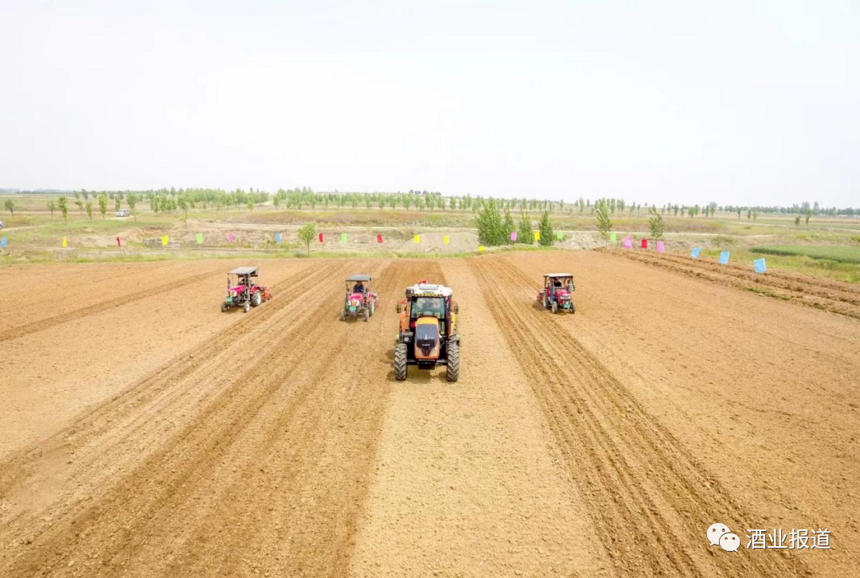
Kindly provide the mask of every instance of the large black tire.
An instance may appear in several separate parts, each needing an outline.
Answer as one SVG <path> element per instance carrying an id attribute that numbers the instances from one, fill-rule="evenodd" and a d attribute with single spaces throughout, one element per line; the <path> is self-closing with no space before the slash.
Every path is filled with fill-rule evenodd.
<path id="1" fill-rule="evenodd" d="M 459 344 L 455 342 L 448 344 L 448 357 L 446 371 L 446 378 L 448 382 L 457 382 L 459 378 L 460 368 Z"/>
<path id="2" fill-rule="evenodd" d="M 545 310 L 547 307 L 547 298 L 545 292 L 542 296 L 542 305 Z"/>
<path id="3" fill-rule="evenodd" d="M 405 381 L 407 377 L 407 344 L 403 343 L 398 343 L 395 348 L 394 357 L 394 371 L 396 380 L 401 381 Z"/>
<path id="4" fill-rule="evenodd" d="M 246 301 L 244 304 L 244 312 L 247 313 L 250 311 L 250 303 Z"/>
<path id="5" fill-rule="evenodd" d="M 262 302 L 262 296 L 261 292 L 257 291 L 259 292 L 254 293 L 251 298 L 251 305 L 254 307 L 258 307 Z"/>
<path id="6" fill-rule="evenodd" d="M 339 317 L 340 321 L 345 321 L 346 315 L 344 310 L 342 309 Z"/>
<path id="7" fill-rule="evenodd" d="M 572 314 L 574 314 L 576 310 L 575 304 L 572 302 L 571 301 L 570 312 Z"/>
<path id="8" fill-rule="evenodd" d="M 558 313 L 558 306 L 557 301 L 553 301 L 551 306 L 553 315 Z"/>
<path id="9" fill-rule="evenodd" d="M 222 313 L 227 311 L 227 303 L 222 301 L 221 306 L 221 311 Z"/>
<path id="10" fill-rule="evenodd" d="M 369 307 L 371 317 L 375 312 L 375 303 L 372 301 L 371 300 Z"/>
<path id="11" fill-rule="evenodd" d="M 366 323 L 367 321 L 368 323 L 370 316 L 370 312 L 368 308 L 365 308 L 364 310 L 363 317 Z"/>

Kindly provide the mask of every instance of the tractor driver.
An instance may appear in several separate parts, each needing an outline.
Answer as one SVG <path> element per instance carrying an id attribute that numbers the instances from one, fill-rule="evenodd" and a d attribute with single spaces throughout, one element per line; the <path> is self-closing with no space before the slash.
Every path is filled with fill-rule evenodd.
<path id="1" fill-rule="evenodd" d="M 353 288 L 353 292 L 356 293 L 362 293 L 362 295 L 365 291 L 365 289 L 362 281 L 357 281 Z"/>

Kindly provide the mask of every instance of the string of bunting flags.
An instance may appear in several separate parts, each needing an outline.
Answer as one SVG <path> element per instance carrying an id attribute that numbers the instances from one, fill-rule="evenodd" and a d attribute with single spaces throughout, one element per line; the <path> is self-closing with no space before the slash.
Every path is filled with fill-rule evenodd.
<path id="1" fill-rule="evenodd" d="M 758 258 L 753 263 L 753 269 L 756 274 L 763 274 L 767 272 L 766 258 Z M 719 253 L 718 263 L 722 265 L 728 265 L 730 260 L 730 251 L 724 250 Z M 631 249 L 635 246 L 631 235 L 626 235 L 621 242 L 621 246 L 626 249 Z M 665 245 L 662 240 L 657 240 L 654 247 L 659 255 L 666 252 Z M 690 258 L 695 259 L 700 259 L 701 247 L 693 247 L 690 252 Z M 201 231 L 195 234 L 196 244 L 201 247 L 204 243 L 204 235 Z M 274 234 L 274 242 L 279 245 L 284 241 L 283 232 L 278 232 Z M 160 237 L 160 242 L 163 247 L 167 247 L 171 244 L 168 234 Z M 643 250 L 651 247 L 647 238 L 642 238 L 638 244 Z M 612 244 L 616 244 L 619 240 L 616 232 L 609 233 L 609 239 Z M 9 242 L 6 236 L 0 236 L 0 249 L 8 246 Z M 422 244 L 421 234 L 415 233 L 413 237 L 413 244 L 418 245 Z M 230 231 L 225 238 L 231 243 L 236 241 L 236 234 Z M 349 238 L 347 232 L 342 232 L 339 238 L 341 243 L 347 243 Z M 377 244 L 383 244 L 385 240 L 382 232 L 375 235 Z M 518 231 L 511 231 L 510 240 L 515 243 L 518 239 Z M 326 239 L 325 233 L 321 232 L 317 234 L 319 243 L 324 243 Z M 442 237 L 442 241 L 445 246 L 450 245 L 450 236 L 446 234 Z M 535 242 L 540 242 L 540 231 L 533 231 L 533 238 Z M 61 241 L 62 248 L 69 248 L 68 239 L 64 236 Z M 560 231 L 555 233 L 558 240 L 564 240 L 564 234 Z M 116 240 L 117 247 L 123 247 L 121 238 L 117 235 Z M 485 245 L 478 245 L 477 252 L 485 252 Z"/>

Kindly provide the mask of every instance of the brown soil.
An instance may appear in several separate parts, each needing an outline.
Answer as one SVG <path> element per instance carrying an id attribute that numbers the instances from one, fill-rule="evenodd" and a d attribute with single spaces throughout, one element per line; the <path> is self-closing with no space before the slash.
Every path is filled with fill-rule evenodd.
<path id="1" fill-rule="evenodd" d="M 461 260 L 267 260 L 259 265 L 276 298 L 250 313 L 220 313 L 218 307 L 229 262 L 63 265 L 15 269 L 17 281 L 42 296 L 38 303 L 0 303 L 0 359 L 4 360 L 0 420 L 0 576 L 402 576 L 406 575 L 751 576 L 850 575 L 859 567 L 860 425 L 860 326 L 855 319 L 737 290 L 740 274 L 673 257 L 656 267 L 604 252 L 514 253 Z M 411 372 L 408 382 L 393 382 L 391 363 L 396 325 L 394 306 L 404 286 L 425 278 L 449 283 L 461 304 L 463 373 L 458 384 L 446 384 L 443 371 Z M 833 550 L 724 552 L 707 544 L 706 529 L 715 522 L 725 523 L 746 543 L 747 528 L 830 529 Z M 370 322 L 338 322 L 343 277 L 356 272 L 373 272 L 381 306 Z M 829 284 L 773 275 L 761 282 L 803 304 L 813 300 L 827 310 L 855 307 L 851 291 Z M 553 269 L 570 269 L 577 277 L 577 314 L 556 316 L 533 305 L 541 273 Z"/>

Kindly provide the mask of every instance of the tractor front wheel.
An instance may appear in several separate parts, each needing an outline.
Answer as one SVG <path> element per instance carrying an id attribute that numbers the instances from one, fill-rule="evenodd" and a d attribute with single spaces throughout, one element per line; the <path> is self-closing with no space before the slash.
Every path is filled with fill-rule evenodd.
<path id="1" fill-rule="evenodd" d="M 459 344 L 455 343 L 450 343 L 448 347 L 448 356 L 446 370 L 446 378 L 448 382 L 457 382 L 459 378 L 460 368 Z"/>
<path id="2" fill-rule="evenodd" d="M 557 314 L 558 310 L 558 306 L 557 301 L 553 301 L 552 304 L 552 312 L 553 314 Z"/>
<path id="3" fill-rule="evenodd" d="M 574 303 L 572 302 L 571 301 L 570 308 L 570 313 L 573 314 L 576 312 L 576 308 Z"/>
<path id="4" fill-rule="evenodd" d="M 221 311 L 222 313 L 227 311 L 227 303 L 222 301 L 221 306 Z"/>
<path id="5" fill-rule="evenodd" d="M 365 307 L 363 315 L 365 322 L 368 322 L 370 317 L 370 311 L 367 307 L 366 309 Z"/>
<path id="6" fill-rule="evenodd" d="M 250 311 L 250 304 L 249 302 L 245 302 L 244 305 L 244 312 L 247 313 Z"/>
<path id="7" fill-rule="evenodd" d="M 403 343 L 398 343 L 395 348 L 394 357 L 394 371 L 396 380 L 401 381 L 405 381 L 407 377 L 407 344 Z"/>

